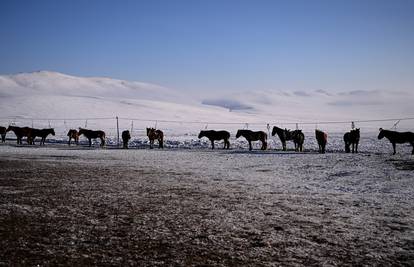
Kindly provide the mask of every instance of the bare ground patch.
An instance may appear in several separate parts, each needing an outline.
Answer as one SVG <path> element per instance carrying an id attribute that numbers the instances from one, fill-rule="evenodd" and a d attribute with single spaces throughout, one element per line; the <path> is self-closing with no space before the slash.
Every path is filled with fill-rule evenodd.
<path id="1" fill-rule="evenodd" d="M 163 265 L 259 266 L 282 265 L 286 266 L 307 265 L 414 265 L 413 203 L 409 200 L 396 199 L 392 195 L 384 202 L 373 193 L 355 195 L 339 192 L 312 192 L 301 189 L 278 190 L 278 185 L 270 181 L 271 189 L 267 184 L 259 185 L 250 180 L 251 173 L 247 171 L 245 178 L 232 175 L 231 169 L 225 176 L 213 175 L 190 169 L 153 168 L 144 164 L 134 163 L 126 167 L 118 164 L 73 162 L 71 157 L 61 157 L 57 160 L 37 160 L 35 155 L 29 160 L 0 160 L 0 265 L 129 265 L 152 266 Z M 336 170 L 326 176 L 327 180 L 352 178 L 353 172 Z M 259 167 L 255 172 L 271 176 L 274 170 Z M 321 167 L 317 163 L 314 171 L 320 172 Z"/>

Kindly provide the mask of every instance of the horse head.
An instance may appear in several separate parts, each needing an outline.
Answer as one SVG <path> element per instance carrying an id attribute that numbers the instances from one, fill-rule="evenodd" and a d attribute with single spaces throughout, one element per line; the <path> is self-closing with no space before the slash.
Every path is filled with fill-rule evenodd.
<path id="1" fill-rule="evenodd" d="M 205 136 L 205 131 L 201 130 L 198 136 L 199 139 Z"/>
<path id="2" fill-rule="evenodd" d="M 379 128 L 379 132 L 378 139 L 380 139 L 384 138 L 385 134 L 384 130 L 382 129 L 384 128 Z"/>
<path id="3" fill-rule="evenodd" d="M 236 138 L 239 138 L 242 134 L 242 130 L 238 130 L 236 134 Z"/>
<path id="4" fill-rule="evenodd" d="M 272 136 L 276 136 L 275 135 L 277 132 L 279 128 L 275 126 L 274 126 L 272 130 L 272 134 L 271 132 Z"/>
<path id="5" fill-rule="evenodd" d="M 51 127 L 50 132 L 53 136 L 55 136 L 55 132 L 53 128 L 52 129 Z"/>
<path id="6" fill-rule="evenodd" d="M 80 127 L 79 128 L 78 135 L 81 136 L 79 135 L 85 134 L 87 130 Z"/>
<path id="7" fill-rule="evenodd" d="M 14 126 L 9 125 L 7 129 L 6 128 L 6 132 L 8 132 L 12 130 L 13 130 Z"/>

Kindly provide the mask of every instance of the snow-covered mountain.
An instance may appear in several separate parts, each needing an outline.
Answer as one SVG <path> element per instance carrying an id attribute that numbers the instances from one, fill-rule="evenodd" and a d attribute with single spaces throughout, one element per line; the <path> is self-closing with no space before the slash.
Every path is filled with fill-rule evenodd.
<path id="1" fill-rule="evenodd" d="M 369 91 L 331 92 L 322 90 L 312 91 L 276 91 L 268 90 L 222 94 L 214 97 L 196 99 L 176 90 L 152 84 L 99 77 L 77 77 L 55 72 L 39 71 L 40 72 L 0 75 L 0 109 L 1 125 L 13 122 L 20 125 L 33 123 L 39 127 L 44 126 L 46 120 L 40 118 L 62 119 L 67 127 L 83 127 L 87 118 L 112 118 L 116 116 L 126 118 L 123 124 L 130 124 L 133 118 L 157 121 L 171 120 L 176 121 L 228 122 L 237 123 L 235 127 L 239 128 L 247 122 L 264 124 L 260 128 L 266 127 L 265 121 L 274 124 L 292 122 L 302 122 L 379 119 L 414 115 L 412 105 L 414 98 L 414 91 Z M 179 123 L 167 125 L 170 127 L 198 129 L 208 125 Z M 139 127 L 153 124 L 143 121 Z M 70 118 L 78 118 L 81 120 L 71 122 Z M 96 127 L 103 125 L 103 122 L 96 122 Z M 225 128 L 228 126 L 220 125 L 215 128 Z"/>

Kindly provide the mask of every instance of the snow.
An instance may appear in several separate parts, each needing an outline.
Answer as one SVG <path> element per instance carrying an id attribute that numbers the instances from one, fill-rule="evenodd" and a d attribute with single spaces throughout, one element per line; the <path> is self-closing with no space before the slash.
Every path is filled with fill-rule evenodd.
<path id="1" fill-rule="evenodd" d="M 252 151 L 234 149 L 229 151 L 202 149 L 128 149 L 94 149 L 49 145 L 45 147 L 19 147 L 0 144 L 0 160 L 4 165 L 0 172 L 2 176 L 0 210 L 2 221 L 0 231 L 10 232 L 2 242 L 7 243 L 5 252 L 14 250 L 16 242 L 8 242 L 13 238 L 26 243 L 24 248 L 19 247 L 20 259 L 31 259 L 30 251 L 36 251 L 35 263 L 41 258 L 43 264 L 55 261 L 58 254 L 63 262 L 79 263 L 79 257 L 86 257 L 97 265 L 106 264 L 121 265 L 124 260 L 145 265 L 166 264 L 190 265 L 194 262 L 215 265 L 275 265 L 292 266 L 312 264 L 347 265 L 411 265 L 413 252 L 414 193 L 412 156 L 408 154 L 371 153 L 366 151 L 359 154 L 331 153 L 324 154 L 271 151 Z M 1 260 L 15 260 L 14 254 L 6 254 Z M 27 226 L 15 222 L 28 222 Z M 364 139 L 368 143 L 375 139 Z"/>
<path id="2" fill-rule="evenodd" d="M 149 126 L 156 126 L 179 135 L 194 133 L 204 128 L 233 130 L 246 127 L 246 123 L 250 123 L 249 129 L 267 131 L 267 123 L 293 129 L 296 126 L 286 123 L 375 119 L 406 117 L 412 115 L 412 103 L 414 99 L 414 91 L 372 91 L 356 90 L 348 92 L 331 92 L 324 90 L 300 91 L 261 90 L 233 93 L 222 93 L 215 96 L 205 97 L 206 93 L 195 96 L 173 89 L 153 84 L 100 77 L 78 77 L 50 71 L 31 72 L 12 75 L 0 75 L 0 125 L 15 124 L 19 126 L 31 126 L 41 128 L 50 126 L 62 133 L 69 129 L 87 126 L 108 131 L 113 135 L 115 126 L 114 120 L 117 115 L 121 120 L 121 129 L 129 129 L 133 128 L 142 130 Z M 329 125 L 313 125 L 298 125 L 310 132 L 316 127 L 331 132 L 341 132 L 349 130 L 350 125 L 339 124 Z M 390 128 L 395 122 L 388 122 L 356 125 L 374 133 L 379 127 Z M 412 130 L 414 121 L 401 121 L 398 127 L 403 130 Z M 221 122 L 235 123 L 234 125 L 216 124 Z M 91 118 L 111 118 L 106 120 L 95 120 Z M 178 121 L 168 123 L 162 121 Z"/>

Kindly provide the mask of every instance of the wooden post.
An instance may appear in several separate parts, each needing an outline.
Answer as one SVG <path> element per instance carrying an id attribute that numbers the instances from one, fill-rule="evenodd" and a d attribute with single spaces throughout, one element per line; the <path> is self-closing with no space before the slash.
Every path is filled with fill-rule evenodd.
<path id="1" fill-rule="evenodd" d="M 118 116 L 116 116 L 116 120 L 117 134 L 117 146 L 119 147 L 120 146 L 119 133 L 119 123 Z"/>

